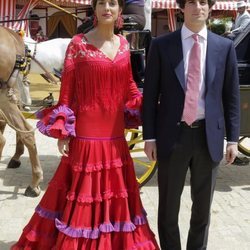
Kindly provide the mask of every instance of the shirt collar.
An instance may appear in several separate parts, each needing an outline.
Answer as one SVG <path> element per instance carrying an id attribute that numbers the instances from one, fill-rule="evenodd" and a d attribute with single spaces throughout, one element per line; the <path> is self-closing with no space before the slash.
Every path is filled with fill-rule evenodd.
<path id="1" fill-rule="evenodd" d="M 194 32 L 193 32 L 186 27 L 184 23 L 181 30 L 182 41 L 183 40 L 184 40 L 188 38 L 194 34 Z M 204 26 L 198 33 L 198 35 L 204 39 L 205 40 L 207 40 L 207 29 L 205 25 Z"/>

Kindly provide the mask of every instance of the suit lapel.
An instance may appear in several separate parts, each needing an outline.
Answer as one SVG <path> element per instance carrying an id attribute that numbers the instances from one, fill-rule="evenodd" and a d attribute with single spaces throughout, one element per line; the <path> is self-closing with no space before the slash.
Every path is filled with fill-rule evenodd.
<path id="1" fill-rule="evenodd" d="M 184 91 L 185 91 L 185 80 L 184 67 L 183 54 L 181 36 L 181 32 L 179 29 L 176 33 L 175 37 L 173 37 L 172 47 L 170 51 L 175 54 L 169 58 L 173 58 L 173 61 L 172 61 L 175 72 L 176 75 Z"/>
<path id="2" fill-rule="evenodd" d="M 218 59 L 219 53 L 219 47 L 213 38 L 213 34 L 210 32 L 208 32 L 207 40 L 207 44 L 206 61 L 206 70 L 205 83 L 207 88 L 209 88 L 209 87 L 213 81 L 214 77 L 215 77 L 216 67 Z"/>

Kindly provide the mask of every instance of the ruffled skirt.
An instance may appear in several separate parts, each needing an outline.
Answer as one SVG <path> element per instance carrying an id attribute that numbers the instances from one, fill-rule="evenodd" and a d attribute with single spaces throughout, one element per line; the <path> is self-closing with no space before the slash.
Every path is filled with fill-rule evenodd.
<path id="1" fill-rule="evenodd" d="M 43 197 L 29 223 L 24 229 L 19 241 L 10 249 L 15 250 L 19 249 L 32 250 L 48 250 L 52 249 L 63 250 L 73 250 L 84 249 L 89 250 L 152 250 L 159 249 L 156 242 L 153 234 L 148 225 L 140 199 L 138 185 L 136 181 L 133 163 L 128 150 L 127 144 L 123 136 L 119 138 L 74 138 L 70 143 L 70 148 L 69 157 L 63 157 Z"/>

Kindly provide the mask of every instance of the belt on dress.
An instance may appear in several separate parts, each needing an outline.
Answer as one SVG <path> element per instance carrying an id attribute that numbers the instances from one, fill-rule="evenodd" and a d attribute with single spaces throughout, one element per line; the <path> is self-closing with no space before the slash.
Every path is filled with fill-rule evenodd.
<path id="1" fill-rule="evenodd" d="M 181 121 L 180 124 L 181 128 L 182 127 L 193 129 L 202 128 L 205 126 L 205 119 L 201 119 L 203 120 L 198 120 L 193 122 L 192 124 L 188 125 L 185 121 Z"/>

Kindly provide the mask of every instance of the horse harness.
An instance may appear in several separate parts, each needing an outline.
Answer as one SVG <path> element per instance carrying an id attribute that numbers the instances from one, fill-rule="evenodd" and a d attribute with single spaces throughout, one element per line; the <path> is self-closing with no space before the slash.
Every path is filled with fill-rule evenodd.
<path id="1" fill-rule="evenodd" d="M 31 55 L 30 52 L 31 52 L 25 44 L 25 56 L 24 56 L 17 54 L 16 57 L 16 61 L 13 69 L 12 72 L 9 77 L 7 81 L 4 81 L 0 79 L 0 89 L 4 89 L 8 87 L 8 82 L 11 77 L 13 74 L 15 70 L 19 70 L 24 76 L 27 76 L 30 70 L 31 59 Z"/>

